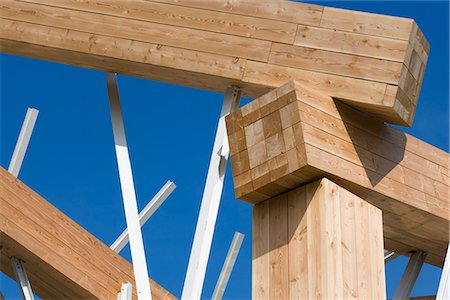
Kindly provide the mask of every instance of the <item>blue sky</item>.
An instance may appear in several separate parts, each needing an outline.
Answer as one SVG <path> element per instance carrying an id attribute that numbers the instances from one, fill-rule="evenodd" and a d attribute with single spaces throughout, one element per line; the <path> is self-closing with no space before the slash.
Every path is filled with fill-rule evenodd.
<path id="1" fill-rule="evenodd" d="M 19 178 L 61 210 L 109 246 L 125 227 L 125 221 L 117 171 L 104 75 L 102 72 L 7 55 L 0 55 L 0 164 L 7 169 L 27 107 L 34 107 L 40 110 L 34 133 Z M 175 295 L 180 296 L 186 271 L 216 126 L 223 95 L 216 93 L 123 76 L 118 77 L 126 130 L 134 175 L 139 208 L 142 209 L 165 182 L 172 179 L 178 187 L 165 203 L 143 227 L 143 233 L 150 276 Z M 449 150 L 449 75 L 448 2 L 376 2 L 372 1 L 346 2 L 315 2 L 330 6 L 415 18 L 431 45 L 431 50 L 413 127 L 400 129 L 444 150 Z M 235 199 L 230 167 L 225 180 L 224 192 L 217 222 L 203 294 L 205 300 L 211 296 L 229 245 L 236 230 L 246 235 L 242 248 L 225 294 L 225 299 L 249 299 L 251 295 L 251 206 Z M 414 289 L 413 295 L 435 295 L 441 270 L 426 264 Z M 386 266 L 388 297 L 392 295 L 407 262 L 406 258 L 398 258 Z M 1 274 L 0 288 L 7 299 L 19 299 L 20 294 L 14 282 Z M 122 253 L 125 258 L 130 259 L 128 246 Z"/>

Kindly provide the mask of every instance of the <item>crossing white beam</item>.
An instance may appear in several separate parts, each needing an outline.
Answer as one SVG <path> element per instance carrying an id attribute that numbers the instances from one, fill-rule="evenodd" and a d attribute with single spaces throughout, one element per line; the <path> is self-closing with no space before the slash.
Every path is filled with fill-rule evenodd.
<path id="1" fill-rule="evenodd" d="M 123 201 L 131 251 L 131 255 L 138 296 L 138 299 L 152 300 L 149 278 L 141 229 L 139 222 L 137 202 L 132 171 L 124 127 L 116 74 L 106 73 L 106 77 L 108 94 L 115 146 L 116 156 L 122 193 Z"/>
<path id="2" fill-rule="evenodd" d="M 232 271 L 241 247 L 244 237 L 243 233 L 235 232 L 232 242 L 229 249 L 223 266 L 217 282 L 212 296 L 212 300 L 222 300 L 224 292 L 226 288 Z"/>
<path id="3" fill-rule="evenodd" d="M 442 272 L 440 281 L 436 298 L 436 300 L 439 300 L 450 299 L 450 243 L 449 243 Z"/>
<path id="4" fill-rule="evenodd" d="M 140 226 L 142 227 L 153 214 L 164 202 L 168 197 L 174 190 L 177 186 L 172 182 L 167 180 L 167 182 L 144 208 L 138 215 L 139 219 Z M 118 253 L 124 248 L 129 241 L 128 229 L 125 229 L 112 245 L 109 247 L 114 251 Z"/>
<path id="5" fill-rule="evenodd" d="M 413 253 L 410 257 L 409 261 L 403 274 L 399 284 L 393 296 L 392 300 L 408 300 L 415 283 L 422 267 L 426 257 L 426 253 L 421 251 Z"/>
<path id="6" fill-rule="evenodd" d="M 17 282 L 19 286 L 22 293 L 22 296 L 24 300 L 34 300 L 34 297 L 30 283 L 27 276 L 25 266 L 23 262 L 19 259 L 12 257 L 10 260 L 13 271 Z"/>
<path id="7" fill-rule="evenodd" d="M 226 171 L 227 162 L 229 154 L 229 148 L 225 121 L 225 117 L 231 112 L 238 107 L 240 98 L 240 90 L 235 87 L 229 87 L 226 91 L 219 120 L 205 185 L 198 219 L 192 247 L 181 299 L 200 299 L 202 290 L 214 232 L 223 186 L 223 182 Z"/>
<path id="8" fill-rule="evenodd" d="M 121 289 L 117 296 L 117 300 L 132 300 L 132 284 L 130 283 L 124 283 L 123 285 L 122 283 Z"/>
<path id="9" fill-rule="evenodd" d="M 386 250 L 384 250 L 384 256 L 385 264 L 389 263 L 391 261 L 399 256 L 400 256 L 400 255 L 392 251 Z"/>
<path id="10" fill-rule="evenodd" d="M 28 108 L 18 139 L 8 168 L 9 172 L 16 177 L 18 177 L 27 148 L 32 134 L 39 111 L 32 108 Z"/>

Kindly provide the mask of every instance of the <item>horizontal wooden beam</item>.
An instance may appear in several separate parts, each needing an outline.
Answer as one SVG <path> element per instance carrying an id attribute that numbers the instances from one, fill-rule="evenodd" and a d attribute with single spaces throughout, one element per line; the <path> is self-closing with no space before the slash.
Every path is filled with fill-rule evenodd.
<path id="1" fill-rule="evenodd" d="M 28 276 L 34 292 L 43 299 L 116 299 L 122 283 L 130 282 L 133 286 L 133 299 L 137 299 L 132 266 L 124 259 L 28 187 L 0 166 L 0 270 L 10 277 L 14 278 L 9 261 L 12 256 L 25 261 Z M 169 292 L 150 279 L 154 299 L 176 299 Z"/>
<path id="2" fill-rule="evenodd" d="M 87 0 L 3 0 L 0 9 L 0 39 L 2 52 L 167 82 L 220 92 L 232 84 L 240 87 L 244 95 L 255 98 L 293 79 L 333 97 L 376 115 L 385 121 L 402 125 L 411 125 L 429 51 L 429 45 L 417 25 L 410 19 L 365 13 L 286 1 L 273 0 L 264 2 L 248 0 L 235 2 L 222 1 L 164 0 L 95 1 Z"/>
<path id="3" fill-rule="evenodd" d="M 329 97 L 305 88 L 296 82 L 291 82 L 257 99 L 231 114 L 227 119 L 232 169 L 237 197 L 248 202 L 257 203 L 314 180 L 325 176 L 383 210 L 385 243 L 387 249 L 406 254 L 410 251 L 424 250 L 429 253 L 427 261 L 437 265 L 442 264 L 449 238 L 450 203 L 449 198 L 450 172 L 448 168 L 449 154 L 387 125 Z"/>

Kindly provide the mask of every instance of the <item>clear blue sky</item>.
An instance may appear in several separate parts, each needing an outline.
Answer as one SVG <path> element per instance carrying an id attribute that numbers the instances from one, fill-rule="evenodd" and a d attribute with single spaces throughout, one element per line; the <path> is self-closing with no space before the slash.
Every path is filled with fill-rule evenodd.
<path id="1" fill-rule="evenodd" d="M 40 110 L 35 130 L 19 178 L 105 243 L 110 245 L 125 227 L 125 222 L 114 152 L 114 146 L 104 76 L 102 72 L 0 54 L 1 63 L 0 118 L 0 164 L 7 169 L 27 107 L 34 107 Z M 216 126 L 222 99 L 220 94 L 128 77 L 120 76 L 119 83 L 127 135 L 135 179 L 139 208 L 143 207 L 168 179 L 177 183 L 177 189 L 142 229 L 151 277 L 175 295 L 180 297 L 186 270 Z M 448 2 L 324 2 L 316 2 L 325 5 L 414 18 L 432 46 L 413 127 L 401 129 L 448 152 L 449 145 L 449 57 Z M 249 299 L 251 295 L 251 206 L 235 199 L 230 167 L 226 179 L 203 294 L 204 299 L 210 298 L 234 232 L 239 231 L 247 235 L 225 294 L 225 299 Z M 441 270 L 427 264 L 423 269 L 412 295 L 435 295 Z M 398 258 L 387 265 L 387 281 L 388 297 L 392 295 L 407 262 L 406 258 Z M 7 299 L 18 299 L 20 294 L 14 282 L 0 274 L 1 289 Z M 126 259 L 131 259 L 127 247 L 122 253 Z"/>

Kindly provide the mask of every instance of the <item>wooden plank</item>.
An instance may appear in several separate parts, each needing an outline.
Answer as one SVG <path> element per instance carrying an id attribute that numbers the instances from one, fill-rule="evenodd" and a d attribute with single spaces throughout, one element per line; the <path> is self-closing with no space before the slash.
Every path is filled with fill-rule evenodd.
<path id="1" fill-rule="evenodd" d="M 289 242 L 288 246 L 289 258 L 289 299 L 308 299 L 308 289 L 303 288 L 304 282 L 307 282 L 309 274 L 308 267 L 308 256 L 307 219 L 305 216 L 309 205 L 306 188 L 298 188 L 289 193 L 288 194 L 288 234 Z M 298 199 L 305 199 L 305 201 L 298 201 Z"/>
<path id="2" fill-rule="evenodd" d="M 272 41 L 282 42 L 292 44 L 294 40 L 297 28 L 296 24 L 276 20 L 264 19 L 252 16 L 237 15 L 232 13 L 227 13 L 200 8 L 194 8 L 155 2 L 151 1 L 135 0 L 124 1 L 116 0 L 111 0 L 107 2 L 98 1 L 52 0 L 23 0 L 26 2 L 30 2 L 63 8 L 92 12 L 137 20 L 203 30 L 208 31 Z"/>
<path id="3" fill-rule="evenodd" d="M 248 0 L 233 1 L 213 0 L 206 1 L 198 0 L 154 0 L 154 1 L 173 4 L 182 6 L 207 9 L 216 11 L 231 12 L 237 14 L 249 16 L 255 16 L 263 19 L 278 20 L 300 24 L 313 25 L 319 25 L 323 9 L 322 6 L 304 3 L 298 3 L 283 1 L 267 1 L 263 3 L 258 1 Z"/>
<path id="4" fill-rule="evenodd" d="M 413 21 L 412 19 L 402 18 L 390 16 L 347 10 L 329 7 L 325 7 L 323 13 L 320 25 L 321 27 L 351 32 L 399 39 L 402 40 L 408 40 L 411 32 Z"/>
<path id="5" fill-rule="evenodd" d="M 123 282 L 133 282 L 133 274 L 131 265 L 73 221 L 63 214 L 33 191 L 0 167 L 0 194 L 1 218 L 0 226 L 2 251 L 4 255 L 15 256 L 27 262 L 27 271 L 31 279 L 38 278 L 45 278 L 52 279 L 43 281 L 39 280 L 32 282 L 33 288 L 40 297 L 45 298 L 55 297 L 60 298 L 100 298 L 105 299 L 115 297 Z M 157 299 L 174 299 L 172 295 L 152 281 L 153 297 Z M 5 268 L 6 274 L 10 274 L 9 265 L 2 264 L 2 272 Z"/>
<path id="6" fill-rule="evenodd" d="M 382 209 L 385 214 L 385 236 L 393 240 L 408 245 L 411 249 L 418 248 L 435 256 L 426 260 L 438 265 L 443 258 L 448 240 L 450 213 L 448 169 L 449 154 L 442 151 L 363 114 L 345 105 L 338 103 L 318 92 L 314 92 L 296 83 L 290 83 L 275 90 L 275 94 L 295 100 L 284 101 L 284 106 L 277 105 L 280 113 L 286 121 L 271 131 L 271 135 L 283 134 L 283 141 L 261 136 L 258 143 L 280 143 L 270 147 L 286 149 L 287 167 L 283 161 L 277 166 L 277 172 L 272 172 L 268 177 L 268 168 L 258 169 L 260 179 L 255 186 L 254 181 L 246 183 L 248 188 L 244 194 L 242 190 L 236 190 L 237 197 L 253 203 L 272 197 L 317 179 L 322 176 L 328 176 L 341 185 Z M 255 114 L 261 116 L 261 102 L 257 99 L 248 106 L 241 109 L 248 115 Z M 257 153 L 247 146 L 242 146 L 249 161 Z M 271 161 L 267 156 L 258 158 L 258 164 L 264 166 Z M 265 106 L 271 106 L 270 101 L 264 100 Z M 244 125 L 244 130 L 255 122 Z M 271 102 L 278 102 L 278 98 L 273 98 Z M 256 122 L 263 120 L 255 118 Z M 285 148 L 288 140 L 289 147 Z M 250 172 L 254 172 L 251 165 Z"/>
<path id="7" fill-rule="evenodd" d="M 271 43 L 267 41 L 229 35 L 167 25 L 138 20 L 126 19 L 106 15 L 48 6 L 22 2 L 15 0 L 4 0 L 0 9 L 0 13 L 3 18 L 66 29 L 98 34 L 112 37 L 129 39 L 137 41 L 154 43 L 163 45 L 183 48 L 216 54 L 226 54 L 233 56 L 263 61 L 267 61 Z"/>
<path id="8" fill-rule="evenodd" d="M 372 36 L 356 33 L 311 26 L 299 25 L 298 28 L 294 45 L 343 53 L 352 54 L 400 62 L 404 61 L 406 52 L 408 45 L 407 41 L 381 37 Z"/>
<path id="9" fill-rule="evenodd" d="M 272 299 L 343 299 L 345 290 L 351 291 L 351 297 L 358 298 L 363 295 L 374 296 L 381 299 L 385 297 L 382 223 L 380 210 L 327 179 L 323 178 L 255 205 L 259 209 L 264 205 L 269 206 L 269 224 L 254 219 L 254 229 L 259 231 L 268 230 L 270 238 L 274 237 L 275 241 L 266 251 L 270 252 L 271 260 L 266 262 L 267 266 L 263 271 L 271 270 L 270 285 Z M 348 224 L 346 217 L 349 203 L 353 216 L 351 222 L 359 226 L 343 226 L 344 223 Z M 255 271 L 255 263 L 260 268 L 261 261 L 254 257 L 253 264 Z M 253 282 L 259 280 L 261 274 L 254 273 Z M 347 254 L 349 249 L 359 249 L 358 253 Z M 356 210 L 363 212 L 355 214 Z M 286 262 L 280 263 L 286 258 Z"/>
<path id="10" fill-rule="evenodd" d="M 253 207 L 252 224 L 252 299 L 270 299 L 270 285 L 269 281 L 270 275 L 269 225 L 269 202 L 263 202 Z"/>
<path id="11" fill-rule="evenodd" d="M 287 45 L 279 43 L 273 43 L 268 62 L 272 64 L 295 68 L 345 76 L 355 78 L 359 78 L 386 83 L 396 84 L 399 80 L 402 67 L 402 63 L 389 61 L 334 52 L 297 46 Z"/>
<path id="12" fill-rule="evenodd" d="M 269 210 L 269 239 L 270 261 L 270 299 L 287 299 L 289 295 L 288 269 L 289 267 L 287 218 L 288 214 L 287 198 L 287 194 L 283 194 L 273 199 L 268 200 Z"/>
<path id="13" fill-rule="evenodd" d="M 386 84 L 382 83 L 357 79 L 329 74 L 325 74 L 299 69 L 266 64 L 252 61 L 248 61 L 245 68 L 243 79 L 244 82 L 250 82 L 275 88 L 285 84 L 292 80 L 296 80 L 309 87 L 325 94 L 341 99 L 348 99 L 357 103 L 363 103 L 374 106 L 373 111 L 375 111 L 377 106 L 382 106 L 382 103 L 386 87 Z"/>
<path id="14" fill-rule="evenodd" d="M 405 19 L 341 10 L 327 9 L 327 16 L 337 14 L 340 18 L 332 18 L 334 28 L 319 27 L 324 7 L 287 1 L 272 0 L 264 3 L 250 0 L 235 2 L 187 0 L 129 1 L 109 0 L 105 1 L 69 0 L 3 0 L 1 8 L 0 34 L 2 43 L 2 52 L 63 63 L 222 92 L 230 83 L 240 87 L 244 96 L 258 97 L 292 79 L 297 79 L 310 86 L 360 109 L 374 114 L 385 121 L 407 126 L 411 125 L 430 47 L 419 28 Z M 322 34 L 312 34 L 319 40 L 324 33 L 330 41 L 328 46 L 322 42 L 306 42 L 306 47 L 298 47 L 300 39 L 307 35 L 299 24 Z M 363 28 L 355 33 L 345 31 L 355 21 Z M 267 63 L 273 43 L 271 63 Z M 389 30 L 389 37 L 379 37 Z M 297 42 L 293 41 L 297 33 Z"/>

